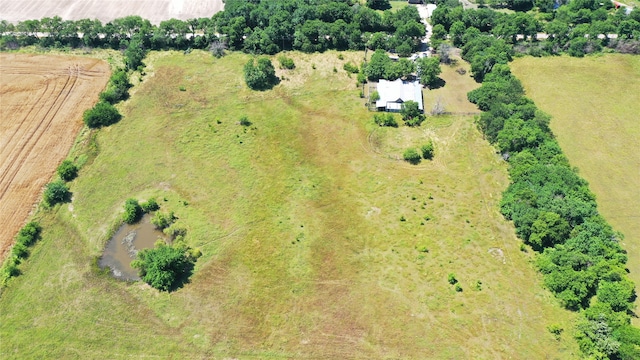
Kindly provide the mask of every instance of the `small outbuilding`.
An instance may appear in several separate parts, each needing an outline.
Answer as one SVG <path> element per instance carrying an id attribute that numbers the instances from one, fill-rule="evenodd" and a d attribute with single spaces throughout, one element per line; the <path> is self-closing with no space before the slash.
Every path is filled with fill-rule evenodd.
<path id="1" fill-rule="evenodd" d="M 424 111 L 423 105 L 422 88 L 421 84 L 417 81 L 405 81 L 398 79 L 394 81 L 380 80 L 377 86 L 377 91 L 379 95 L 379 100 L 376 101 L 376 108 L 380 111 L 398 112 L 401 111 L 403 103 L 409 101 L 416 101 L 420 110 Z"/>

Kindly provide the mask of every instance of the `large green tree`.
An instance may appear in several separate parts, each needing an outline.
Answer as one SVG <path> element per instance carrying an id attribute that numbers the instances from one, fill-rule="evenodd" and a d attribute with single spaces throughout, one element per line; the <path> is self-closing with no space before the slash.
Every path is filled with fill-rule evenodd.
<path id="1" fill-rule="evenodd" d="M 440 67 L 440 62 L 439 58 L 433 57 L 424 57 L 416 60 L 418 70 L 418 74 L 420 83 L 427 86 L 431 86 L 435 85 L 438 79 L 438 75 L 440 75 L 442 71 Z"/>
<path id="2" fill-rule="evenodd" d="M 121 119 L 121 115 L 115 107 L 109 103 L 102 101 L 96 104 L 93 108 L 86 111 L 83 116 L 83 119 L 86 125 L 91 128 L 99 128 L 104 126 L 108 126 L 117 122 Z"/>
<path id="3" fill-rule="evenodd" d="M 244 67 L 244 73 L 245 81 L 248 87 L 254 90 L 266 90 L 270 89 L 278 83 L 278 79 L 275 73 L 275 69 L 269 58 L 265 57 L 261 57 L 256 60 L 252 59 L 247 62 Z"/>
<path id="4" fill-rule="evenodd" d="M 147 283 L 158 290 L 167 291 L 171 291 L 176 289 L 186 282 L 193 271 L 195 259 L 190 256 L 187 248 L 180 246 L 169 246 L 161 243 L 161 244 L 152 249 L 145 249 L 138 252 L 137 259 L 131 263 L 132 267 L 138 269 L 140 277 Z"/>

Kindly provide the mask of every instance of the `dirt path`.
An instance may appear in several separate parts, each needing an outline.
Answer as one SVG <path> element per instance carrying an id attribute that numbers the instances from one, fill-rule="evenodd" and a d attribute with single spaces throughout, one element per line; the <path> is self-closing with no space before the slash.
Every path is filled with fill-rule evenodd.
<path id="1" fill-rule="evenodd" d="M 81 116 L 84 110 L 92 106 L 97 99 L 97 95 L 105 86 L 109 76 L 109 65 L 98 59 L 36 55 L 0 54 L 0 259 L 4 257 L 17 231 L 21 227 L 38 198 L 42 188 L 51 178 L 58 164 L 67 154 L 82 124 Z"/>
<path id="2" fill-rule="evenodd" d="M 192 18 L 210 17 L 224 8 L 223 0 L 138 0 L 134 1 L 122 0 L 73 0 L 59 1 L 37 0 L 0 0 L 0 9 L 2 9 L 0 20 L 6 20 L 13 23 L 31 19 L 39 19 L 46 17 L 60 16 L 63 20 L 98 19 L 104 23 L 131 15 L 138 15 L 156 25 L 162 21 L 174 18 L 185 20 Z"/>

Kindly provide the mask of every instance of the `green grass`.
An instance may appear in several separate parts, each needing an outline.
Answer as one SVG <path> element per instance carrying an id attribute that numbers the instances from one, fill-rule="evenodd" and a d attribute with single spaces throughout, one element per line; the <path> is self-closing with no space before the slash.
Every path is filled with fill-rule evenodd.
<path id="1" fill-rule="evenodd" d="M 528 57 L 517 59 L 512 66 L 513 73 L 522 81 L 527 93 L 543 111 L 548 112 L 553 118 L 550 125 L 560 144 L 573 166 L 578 167 L 581 175 L 590 183 L 590 189 L 596 194 L 599 210 L 613 227 L 624 234 L 623 246 L 628 252 L 630 276 L 638 286 L 640 280 L 640 183 L 638 172 L 640 165 L 640 128 L 638 124 L 640 84 L 640 58 L 631 55 L 609 54 L 594 57 L 580 58 L 559 57 L 537 58 Z"/>
<path id="2" fill-rule="evenodd" d="M 380 128 L 375 125 L 352 79 L 341 68 L 348 61 L 359 64 L 362 53 L 344 53 L 341 61 L 335 52 L 311 55 L 290 52 L 297 69 L 278 72 L 287 79 L 270 91 L 257 93 L 246 89 L 240 71 L 249 56 L 234 53 L 219 60 L 196 50 L 187 56 L 177 52 L 151 53 L 146 76 L 128 101 L 119 105 L 124 120 L 91 136 L 84 134 L 70 156 L 79 156 L 94 147 L 100 151 L 90 156 L 71 187 L 75 201 L 49 213 L 40 213 L 44 235 L 19 277 L 12 280 L 0 299 L 0 330 L 2 358 L 124 358 L 170 354 L 176 358 L 506 358 L 574 358 L 578 350 L 570 335 L 557 340 L 545 328 L 555 323 L 570 330 L 575 315 L 563 310 L 541 285 L 540 277 L 531 264 L 531 254 L 521 252 L 512 226 L 497 212 L 500 195 L 508 183 L 505 164 L 482 137 L 469 116 L 430 117 L 421 128 Z M 160 293 L 143 284 L 120 282 L 91 270 L 91 258 L 96 257 L 116 224 L 127 197 L 147 198 L 155 196 L 165 211 L 173 210 L 188 232 L 187 241 L 203 251 L 191 283 L 174 293 Z M 422 145 L 432 138 L 436 157 L 413 167 L 400 159 L 405 147 Z M 454 272 L 463 291 L 458 293 L 446 280 Z M 238 124 L 242 115 L 253 123 L 249 128 Z"/>

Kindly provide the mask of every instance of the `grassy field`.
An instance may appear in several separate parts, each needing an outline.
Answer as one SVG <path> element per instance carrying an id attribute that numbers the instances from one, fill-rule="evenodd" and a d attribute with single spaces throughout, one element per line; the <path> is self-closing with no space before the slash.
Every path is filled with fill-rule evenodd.
<path id="1" fill-rule="evenodd" d="M 527 93 L 542 110 L 552 115 L 551 127 L 572 165 L 577 166 L 582 176 L 589 181 L 591 190 L 596 194 L 600 211 L 613 227 L 625 235 L 623 246 L 628 252 L 630 276 L 639 287 L 640 281 L 640 126 L 637 119 L 640 112 L 640 57 L 610 54 L 602 56 L 585 58 L 553 57 L 539 59 L 530 57 L 518 59 L 512 65 L 513 72 L 522 81 Z"/>
<path id="2" fill-rule="evenodd" d="M 513 228 L 498 212 L 499 198 L 508 183 L 505 165 L 478 132 L 471 117 L 429 118 L 421 128 L 380 128 L 374 125 L 353 79 L 340 69 L 347 60 L 359 64 L 362 53 L 345 53 L 342 61 L 335 52 L 312 55 L 292 53 L 297 69 L 278 73 L 286 79 L 270 92 L 252 92 L 245 87 L 240 71 L 248 56 L 234 53 L 218 60 L 196 50 L 187 56 L 177 52 L 151 53 L 145 80 L 134 89 L 132 98 L 119 106 L 125 118 L 119 123 L 96 133 L 83 133 L 71 155 L 86 163 L 72 186 L 74 202 L 38 216 L 46 231 L 20 276 L 12 281 L 0 297 L 0 330 L 2 358 L 112 358 L 150 357 L 201 358 L 424 358 L 437 359 L 576 358 L 577 348 L 570 335 L 574 314 L 561 310 L 552 296 L 541 287 L 540 277 L 531 263 L 531 254 L 521 252 Z M 146 198 L 157 197 L 165 210 L 173 210 L 188 232 L 186 240 L 203 251 L 191 283 L 173 293 L 160 293 L 143 284 L 121 282 L 91 270 L 92 259 L 99 255 L 128 197 Z M 397 159 L 408 146 L 419 146 L 432 138 L 436 145 L 436 159 L 413 166 Z M 558 341 L 545 328 L 556 323 L 566 330 Z M 463 291 L 457 293 L 446 278 L 454 272 Z M 244 128 L 237 121 L 245 114 L 253 124 Z"/>

